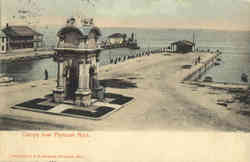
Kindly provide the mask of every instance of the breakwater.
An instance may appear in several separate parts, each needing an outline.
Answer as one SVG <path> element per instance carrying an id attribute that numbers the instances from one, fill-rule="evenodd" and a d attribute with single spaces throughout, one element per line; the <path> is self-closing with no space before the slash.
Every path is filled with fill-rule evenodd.
<path id="1" fill-rule="evenodd" d="M 157 49 L 153 49 L 155 50 L 148 49 L 142 50 L 144 51 L 139 51 L 129 55 L 123 56 L 119 56 L 121 55 L 114 56 L 107 58 L 106 58 L 101 61 L 101 65 L 113 64 L 117 64 L 128 60 L 136 58 L 145 56 L 149 56 L 153 54 L 156 54 L 169 52 L 167 48 L 161 48 Z"/>
<path id="2" fill-rule="evenodd" d="M 23 62 L 27 61 L 38 60 L 52 57 L 54 55 L 54 51 L 50 50 L 52 51 L 39 51 L 19 52 L 3 54 L 0 55 L 0 61 L 5 63 L 18 62 Z"/>
<path id="3" fill-rule="evenodd" d="M 12 53 L 2 54 L 0 56 L 0 61 L 5 63 L 18 62 L 22 62 L 36 60 L 49 58 L 53 57 L 54 53 L 53 49 L 48 51 L 34 51 L 24 52 L 26 51 Z M 166 48 L 161 48 L 159 49 L 152 50 L 150 49 L 146 49 L 139 52 L 137 52 L 128 56 L 119 56 L 121 55 L 113 56 L 111 57 L 102 61 L 102 65 L 110 64 L 114 64 L 130 59 L 138 57 L 147 56 L 151 55 L 150 54 L 166 52 L 169 50 Z"/>
<path id="4" fill-rule="evenodd" d="M 49 78 L 55 78 L 57 74 L 57 65 L 51 57 L 54 55 L 52 49 L 51 52 L 43 51 L 36 51 L 41 53 L 38 55 L 34 55 L 34 51 L 32 52 L 26 52 L 16 53 L 12 55 L 8 53 L 0 56 L 0 73 L 13 78 L 17 82 L 26 82 L 38 80 L 44 80 L 44 74 L 45 68 L 49 74 Z M 104 51 L 101 55 L 100 62 L 100 66 L 103 66 L 111 64 L 119 64 L 128 60 L 136 58 L 151 55 L 158 51 L 156 50 L 151 50 L 145 48 L 140 50 L 128 50 L 122 49 L 114 50 L 110 50 L 110 52 Z"/>
<path id="5" fill-rule="evenodd" d="M 199 64 L 197 65 L 193 68 L 191 68 L 189 73 L 184 77 L 183 81 L 193 80 L 194 81 L 202 77 L 202 75 L 203 75 L 211 68 L 216 65 L 216 60 L 219 55 L 221 55 L 221 53 L 209 53 L 207 54 L 211 56 L 207 58 Z"/>

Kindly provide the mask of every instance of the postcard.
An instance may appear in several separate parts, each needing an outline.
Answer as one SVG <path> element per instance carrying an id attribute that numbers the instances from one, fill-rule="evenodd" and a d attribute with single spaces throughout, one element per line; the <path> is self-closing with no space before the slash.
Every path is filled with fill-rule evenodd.
<path id="1" fill-rule="evenodd" d="M 0 0 L 0 162 L 165 162 L 246 162 L 250 161 L 249 149 L 250 145 L 250 89 L 249 85 L 250 65 L 250 0 L 219 1 L 211 0 L 78 0 L 71 1 L 61 0 Z"/>

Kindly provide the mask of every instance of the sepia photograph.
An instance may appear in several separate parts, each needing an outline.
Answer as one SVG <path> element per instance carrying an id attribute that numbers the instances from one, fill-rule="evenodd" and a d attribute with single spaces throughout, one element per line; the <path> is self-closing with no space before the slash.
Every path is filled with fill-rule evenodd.
<path id="1" fill-rule="evenodd" d="M 229 162 L 234 161 L 245 162 L 250 161 L 249 147 L 250 143 L 250 27 L 250 0 L 88 0 L 0 0 L 0 162 L 40 162 L 127 161 L 159 162 L 163 161 L 184 162 L 212 161 Z"/>

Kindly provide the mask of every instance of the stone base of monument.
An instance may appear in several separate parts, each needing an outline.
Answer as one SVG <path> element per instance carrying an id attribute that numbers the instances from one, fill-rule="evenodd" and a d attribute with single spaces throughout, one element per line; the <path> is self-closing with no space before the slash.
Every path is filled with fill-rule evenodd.
<path id="1" fill-rule="evenodd" d="M 64 97 L 64 89 L 62 88 L 57 88 L 53 90 L 53 100 L 57 103 L 63 103 Z"/>
<path id="2" fill-rule="evenodd" d="M 103 100 L 105 97 L 105 88 L 103 87 L 98 87 L 100 88 L 96 88 L 92 90 L 93 92 L 93 94 L 92 94 L 94 98 L 96 98 L 100 100 Z"/>
<path id="3" fill-rule="evenodd" d="M 66 100 L 62 103 L 51 102 L 53 101 L 53 95 L 49 95 L 43 98 L 39 98 L 35 99 L 13 106 L 12 108 L 21 110 L 30 111 L 41 113 L 45 113 L 53 115 L 59 115 L 77 118 L 81 118 L 97 120 L 103 119 L 107 117 L 113 113 L 113 112 L 117 111 L 122 108 L 133 100 L 133 98 L 131 97 L 110 93 L 105 93 L 105 100 L 101 101 L 94 99 L 91 100 L 92 102 L 90 106 L 86 107 L 74 105 L 74 101 L 70 100 Z"/>
<path id="4" fill-rule="evenodd" d="M 91 93 L 90 91 L 78 90 L 75 92 L 75 105 L 79 106 L 88 107 L 90 106 L 92 102 L 91 101 Z"/>

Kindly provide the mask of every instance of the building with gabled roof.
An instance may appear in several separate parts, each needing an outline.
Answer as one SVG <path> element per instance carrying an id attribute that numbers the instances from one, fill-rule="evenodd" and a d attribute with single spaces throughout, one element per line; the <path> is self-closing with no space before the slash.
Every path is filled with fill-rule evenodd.
<path id="1" fill-rule="evenodd" d="M 195 47 L 195 43 L 194 43 L 190 41 L 184 40 L 180 40 L 182 41 L 178 41 L 171 43 L 171 50 L 172 52 L 181 53 L 185 53 L 192 52 L 194 47 Z"/>
<path id="2" fill-rule="evenodd" d="M 119 33 L 115 33 L 113 34 L 107 37 L 111 38 L 123 38 L 126 34 Z"/>
<path id="3" fill-rule="evenodd" d="M 7 35 L 10 37 L 28 37 L 36 35 L 41 36 L 42 34 L 37 32 L 31 28 L 27 26 L 11 26 L 7 25 L 2 31 Z"/>
<path id="4" fill-rule="evenodd" d="M 109 36 L 108 37 L 108 42 L 109 42 L 111 46 L 114 45 L 122 45 L 126 40 L 126 36 L 128 35 L 120 33 L 119 33 L 115 33 Z"/>
<path id="5" fill-rule="evenodd" d="M 0 35 L 1 43 L 0 51 L 1 53 L 5 53 L 8 51 L 15 51 L 21 49 L 26 49 L 35 50 L 42 47 L 43 36 L 44 35 L 27 26 L 22 25 L 10 26 L 7 23 L 6 27 L 1 30 L 2 33 L 4 33 L 4 35 Z"/>

